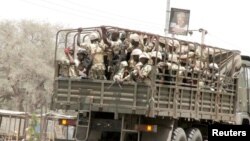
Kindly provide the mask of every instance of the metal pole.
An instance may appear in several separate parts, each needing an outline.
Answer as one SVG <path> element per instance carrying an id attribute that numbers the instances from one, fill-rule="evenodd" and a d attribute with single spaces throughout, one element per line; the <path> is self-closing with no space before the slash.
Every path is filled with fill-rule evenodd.
<path id="1" fill-rule="evenodd" d="M 170 11 L 171 13 L 170 8 L 170 0 L 167 0 L 166 7 L 166 19 L 165 23 L 166 21 L 165 26 L 165 36 L 167 36 L 169 28 L 169 24 L 170 16 L 169 18 L 170 14 Z"/>
<path id="2" fill-rule="evenodd" d="M 68 141 L 68 131 L 69 133 L 68 129 L 69 131 L 68 124 L 66 128 L 67 128 L 66 131 L 67 129 L 66 138 Z"/>
<path id="3" fill-rule="evenodd" d="M 204 45 L 205 37 L 205 30 L 202 30 L 202 31 L 201 44 Z"/>
<path id="4" fill-rule="evenodd" d="M 41 106 L 40 113 L 40 139 L 43 140 L 43 106 Z"/>
<path id="5" fill-rule="evenodd" d="M 204 45 L 205 37 L 205 36 L 207 33 L 207 31 L 201 28 L 200 30 L 199 28 L 199 32 L 203 33 L 202 34 L 201 41 L 201 45 Z"/>

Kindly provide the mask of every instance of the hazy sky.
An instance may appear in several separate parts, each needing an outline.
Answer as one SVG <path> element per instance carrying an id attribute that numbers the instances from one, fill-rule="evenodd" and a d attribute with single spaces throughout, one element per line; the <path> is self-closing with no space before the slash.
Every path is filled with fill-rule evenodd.
<path id="1" fill-rule="evenodd" d="M 25 19 L 59 24 L 67 27 L 74 28 L 90 26 L 110 25 L 133 29 L 150 32 L 162 35 L 164 35 L 164 31 L 165 25 L 167 0 L 7 0 L 1 2 L 0 9 L 0 20 L 6 19 L 15 20 Z M 191 10 L 190 15 L 189 29 L 195 30 L 201 28 L 207 29 L 208 33 L 205 37 L 205 43 L 210 45 L 228 49 L 236 49 L 242 51 L 242 54 L 250 55 L 250 48 L 248 44 L 250 29 L 248 27 L 250 24 L 247 13 L 250 13 L 249 2 L 245 0 L 172 0 L 170 6 L 171 7 Z M 175 36 L 178 38 L 200 42 L 201 33 L 196 32 L 191 36 Z"/>

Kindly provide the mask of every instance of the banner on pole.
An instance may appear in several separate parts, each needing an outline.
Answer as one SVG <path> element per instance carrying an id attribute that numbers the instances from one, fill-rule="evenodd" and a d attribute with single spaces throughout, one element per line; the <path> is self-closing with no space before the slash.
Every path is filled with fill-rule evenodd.
<path id="1" fill-rule="evenodd" d="M 185 9 L 171 8 L 170 20 L 169 27 L 169 32 L 170 34 L 183 35 L 187 35 L 188 31 L 189 23 L 190 14 L 190 10 Z"/>

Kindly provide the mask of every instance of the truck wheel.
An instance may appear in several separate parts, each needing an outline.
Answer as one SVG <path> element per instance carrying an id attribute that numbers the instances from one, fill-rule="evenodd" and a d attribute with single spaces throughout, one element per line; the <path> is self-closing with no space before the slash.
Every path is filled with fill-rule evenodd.
<path id="1" fill-rule="evenodd" d="M 179 127 L 177 128 L 173 131 L 172 138 L 172 140 L 170 141 L 187 141 L 187 138 L 185 133 L 183 129 Z"/>
<path id="2" fill-rule="evenodd" d="M 187 135 L 188 141 L 203 141 L 201 132 L 200 131 L 198 128 L 192 128 L 187 131 Z"/>

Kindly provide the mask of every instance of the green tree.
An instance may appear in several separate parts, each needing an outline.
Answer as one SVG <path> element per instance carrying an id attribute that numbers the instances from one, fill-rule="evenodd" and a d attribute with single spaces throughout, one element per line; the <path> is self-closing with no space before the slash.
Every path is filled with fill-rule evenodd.
<path id="1" fill-rule="evenodd" d="M 39 141 L 40 139 L 40 135 L 39 137 L 40 133 L 35 129 L 38 127 L 39 127 L 39 123 L 38 119 L 34 113 L 31 118 L 31 120 L 28 127 L 27 126 L 26 133 L 26 139 L 29 141 Z"/>

